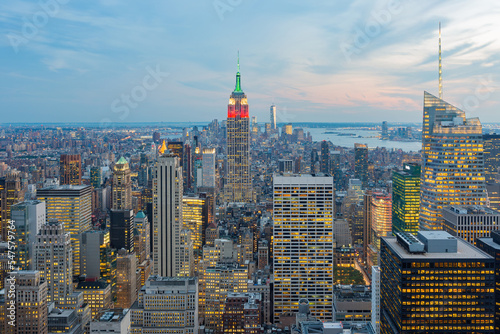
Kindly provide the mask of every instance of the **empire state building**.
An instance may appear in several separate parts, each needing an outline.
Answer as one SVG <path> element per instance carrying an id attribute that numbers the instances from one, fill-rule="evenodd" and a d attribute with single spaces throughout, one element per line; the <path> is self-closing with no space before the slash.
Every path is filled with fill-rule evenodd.
<path id="1" fill-rule="evenodd" d="M 236 75 L 236 86 L 230 97 L 228 106 L 227 127 L 227 160 L 226 171 L 225 202 L 250 202 L 253 200 L 252 183 L 250 172 L 250 140 L 249 117 L 249 108 L 246 95 L 241 88 L 241 80 L 239 68 L 239 58 L 238 61 L 238 71 Z"/>

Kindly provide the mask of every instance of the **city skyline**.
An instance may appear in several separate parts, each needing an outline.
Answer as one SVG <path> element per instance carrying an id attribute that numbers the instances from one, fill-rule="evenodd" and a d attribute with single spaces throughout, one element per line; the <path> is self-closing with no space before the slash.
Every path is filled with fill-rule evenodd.
<path id="1" fill-rule="evenodd" d="M 93 7 L 60 1 L 50 9 L 23 1 L 3 8 L 0 27 L 5 37 L 0 45 L 6 59 L 0 68 L 7 79 L 2 86 L 2 108 L 6 111 L 2 122 L 43 121 L 115 123 L 145 121 L 179 121 L 223 119 L 227 92 L 232 88 L 237 49 L 241 54 L 241 72 L 252 106 L 251 114 L 261 120 L 268 119 L 269 106 L 277 105 L 277 122 L 328 121 L 375 121 L 380 119 L 419 122 L 421 113 L 422 90 L 438 95 L 438 22 L 442 21 L 443 69 L 443 98 L 485 122 L 498 122 L 499 87 L 494 68 L 499 64 L 500 43 L 494 39 L 500 29 L 496 19 L 500 6 L 492 1 L 477 6 L 467 2 L 445 2 L 437 4 L 377 2 L 368 6 L 362 1 L 345 4 L 323 4 L 316 6 L 288 1 L 286 7 L 271 3 L 258 6 L 249 2 L 208 2 L 194 8 L 188 4 L 145 4 L 123 7 L 110 0 Z M 234 34 L 240 34 L 240 41 L 226 43 Z M 37 25 L 35 31 L 29 32 L 29 23 Z M 123 94 L 137 97 L 126 102 Z"/>

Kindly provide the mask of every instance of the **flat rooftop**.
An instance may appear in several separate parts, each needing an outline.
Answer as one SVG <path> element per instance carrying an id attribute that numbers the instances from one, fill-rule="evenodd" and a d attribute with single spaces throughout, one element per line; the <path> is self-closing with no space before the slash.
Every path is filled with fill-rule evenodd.
<path id="1" fill-rule="evenodd" d="M 493 259 L 489 255 L 463 240 L 457 237 L 457 253 L 409 253 L 398 243 L 396 237 L 381 237 L 397 254 L 402 259 L 425 260 L 437 259 L 456 260 L 472 259 L 470 260 L 485 259 Z M 432 237 L 433 233 L 436 239 L 441 239 L 449 237 L 449 233 L 442 231 L 424 231 L 428 233 L 432 233 L 428 238 Z M 444 236 L 441 234 L 444 233 Z"/>
<path id="2" fill-rule="evenodd" d="M 500 212 L 497 211 L 486 206 L 458 206 L 454 206 L 446 207 L 444 210 L 451 212 L 457 215 L 465 215 L 463 214 L 472 215 L 500 215 Z"/>

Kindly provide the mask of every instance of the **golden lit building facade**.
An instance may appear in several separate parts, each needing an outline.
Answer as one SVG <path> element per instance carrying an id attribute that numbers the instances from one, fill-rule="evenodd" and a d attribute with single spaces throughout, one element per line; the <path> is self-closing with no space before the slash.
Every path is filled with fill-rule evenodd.
<path id="1" fill-rule="evenodd" d="M 207 208 L 207 199 L 197 196 L 184 196 L 182 202 L 183 208 L 182 212 L 183 218 L 183 228 L 189 230 L 191 233 L 191 238 L 194 254 L 195 264 L 197 264 L 200 259 L 202 254 L 203 238 L 203 234 L 208 224 Z"/>
<path id="2" fill-rule="evenodd" d="M 132 209 L 132 192 L 131 171 L 128 163 L 123 156 L 116 163 L 113 167 L 112 197 L 112 210 L 128 210 Z"/>
<path id="3" fill-rule="evenodd" d="M 81 156 L 78 154 L 62 154 L 60 157 L 60 168 L 59 172 L 60 176 L 60 185 L 81 185 L 81 178 L 82 174 L 81 167 Z"/>
<path id="4" fill-rule="evenodd" d="M 49 222 L 53 220 L 64 224 L 65 232 L 70 232 L 73 256 L 73 276 L 77 276 L 81 274 L 81 258 L 80 253 L 82 233 L 91 229 L 91 200 L 92 186 L 82 186 L 64 185 L 62 186 L 54 186 L 41 189 L 37 191 L 37 199 L 45 202 L 46 208 L 46 218 Z"/>
<path id="5" fill-rule="evenodd" d="M 487 198 L 485 184 L 483 149 L 482 126 L 478 118 L 466 119 L 465 112 L 446 102 L 424 91 L 424 104 L 422 138 L 422 152 L 423 156 L 421 180 L 421 195 L 419 219 L 420 229 L 430 230 L 441 229 L 443 220 L 441 212 L 444 206 L 455 205 L 485 205 Z"/>
<path id="6" fill-rule="evenodd" d="M 274 174 L 273 187 L 274 191 L 273 206 L 274 227 L 273 231 L 274 305 L 274 321 L 278 322 L 281 314 L 285 312 L 297 312 L 300 299 L 309 299 L 311 315 L 323 321 L 331 321 L 332 317 L 333 289 L 334 282 L 333 273 L 334 243 L 333 228 L 334 202 L 334 189 L 332 177 L 315 176 L 305 175 L 279 176 Z"/>
<path id="7" fill-rule="evenodd" d="M 98 313 L 102 310 L 109 309 L 113 308 L 113 304 L 111 292 L 111 286 L 103 281 L 96 281 L 92 282 L 81 282 L 77 284 L 76 292 L 82 292 L 85 303 L 90 306 L 92 318 L 95 318 Z"/>
<path id="8" fill-rule="evenodd" d="M 371 240 L 376 249 L 379 250 L 380 248 L 380 238 L 384 236 L 390 236 L 392 233 L 392 199 L 391 195 L 385 193 L 373 192 L 371 198 L 371 212 L 372 236 Z"/>

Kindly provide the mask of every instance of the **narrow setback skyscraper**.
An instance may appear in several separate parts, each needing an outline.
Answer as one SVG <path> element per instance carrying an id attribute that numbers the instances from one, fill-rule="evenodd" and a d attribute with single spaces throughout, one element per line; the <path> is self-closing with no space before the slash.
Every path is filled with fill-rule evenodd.
<path id="1" fill-rule="evenodd" d="M 182 202 L 183 186 L 182 169 L 180 165 L 179 158 L 173 154 L 166 153 L 159 157 L 157 163 L 154 174 L 153 185 L 153 258 L 154 264 L 153 273 L 160 276 L 173 277 L 177 276 L 180 272 L 182 266 L 180 258 L 180 247 L 181 249 L 180 237 L 182 226 Z"/>
<path id="2" fill-rule="evenodd" d="M 249 108 L 246 94 L 242 91 L 241 86 L 239 67 L 239 58 L 238 61 L 238 71 L 236 75 L 236 86 L 230 97 L 228 106 L 227 129 L 227 162 L 225 192 L 225 202 L 251 202 L 253 197 L 252 193 L 252 181 L 250 173 L 250 139 L 249 116 Z"/>
<path id="3" fill-rule="evenodd" d="M 424 91 L 424 105 L 422 138 L 423 162 L 421 178 L 421 197 L 419 223 L 421 229 L 440 229 L 443 220 L 441 211 L 443 207 L 451 205 L 486 205 L 486 195 L 484 169 L 482 127 L 478 118 L 466 119 L 465 112 L 442 100 Z"/>

